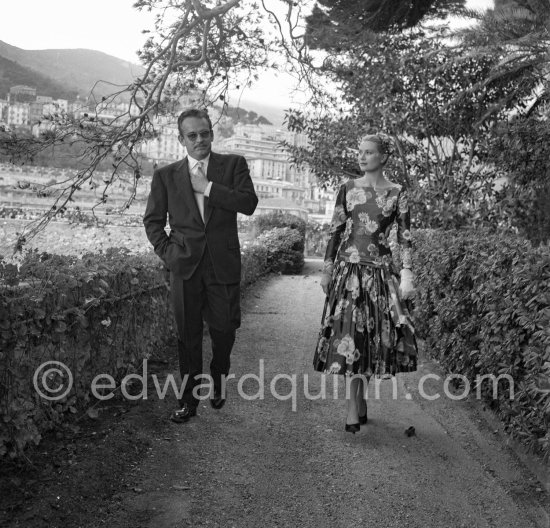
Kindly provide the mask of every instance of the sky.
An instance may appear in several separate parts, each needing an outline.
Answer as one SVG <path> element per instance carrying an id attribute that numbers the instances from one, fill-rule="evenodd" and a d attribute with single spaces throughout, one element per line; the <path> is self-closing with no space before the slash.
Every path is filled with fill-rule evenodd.
<path id="1" fill-rule="evenodd" d="M 152 14 L 132 9 L 135 0 L 0 0 L 2 4 L 0 11 L 0 40 L 14 46 L 28 50 L 70 48 L 86 48 L 100 51 L 138 64 L 136 53 L 147 37 L 140 31 L 153 28 Z M 292 80 L 281 73 L 276 77 L 271 74 L 262 75 L 259 83 L 244 93 L 243 98 L 267 102 L 287 109 L 291 99 Z M 468 8 L 483 9 L 493 7 L 493 0 L 468 0 Z"/>

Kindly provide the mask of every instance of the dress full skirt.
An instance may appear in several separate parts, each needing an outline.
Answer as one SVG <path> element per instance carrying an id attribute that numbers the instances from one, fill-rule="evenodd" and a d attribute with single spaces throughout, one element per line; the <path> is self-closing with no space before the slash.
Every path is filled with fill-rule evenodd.
<path id="1" fill-rule="evenodd" d="M 400 298 L 398 278 L 391 265 L 385 263 L 381 265 L 356 263 L 341 260 L 336 262 L 325 303 L 321 327 L 314 356 L 313 365 L 315 370 L 328 373 L 348 375 L 357 374 L 380 377 L 417 370 L 417 346 L 412 321 L 406 302 Z"/>

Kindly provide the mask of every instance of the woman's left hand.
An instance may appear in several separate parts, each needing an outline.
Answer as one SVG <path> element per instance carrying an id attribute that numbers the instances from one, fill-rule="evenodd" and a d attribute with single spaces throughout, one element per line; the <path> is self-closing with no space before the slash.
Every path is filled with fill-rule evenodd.
<path id="1" fill-rule="evenodd" d="M 403 300 L 411 299 L 415 295 L 414 280 L 414 276 L 411 270 L 407 268 L 402 268 L 401 272 L 400 293 Z"/>
<path id="2" fill-rule="evenodd" d="M 323 274 L 320 283 L 324 293 L 325 293 L 326 296 L 328 293 L 328 289 L 331 279 L 331 275 L 324 273 Z"/>

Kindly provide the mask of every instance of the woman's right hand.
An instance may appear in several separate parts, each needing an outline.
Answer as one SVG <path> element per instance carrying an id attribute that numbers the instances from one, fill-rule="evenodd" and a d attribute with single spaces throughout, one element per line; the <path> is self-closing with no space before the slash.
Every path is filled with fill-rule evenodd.
<path id="1" fill-rule="evenodd" d="M 324 273 L 321 278 L 320 284 L 326 296 L 328 293 L 328 287 L 330 283 L 331 279 L 331 275 Z"/>

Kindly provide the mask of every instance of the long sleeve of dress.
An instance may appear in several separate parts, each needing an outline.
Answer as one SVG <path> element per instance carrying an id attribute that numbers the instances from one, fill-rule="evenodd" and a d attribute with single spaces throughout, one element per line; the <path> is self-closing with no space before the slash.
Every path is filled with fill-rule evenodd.
<path id="1" fill-rule="evenodd" d="M 325 254 L 325 265 L 334 263 L 340 244 L 343 232 L 345 231 L 348 214 L 346 206 L 346 189 L 345 185 L 342 185 L 339 190 L 336 200 L 332 219 L 329 232 L 329 238 Z"/>
<path id="2" fill-rule="evenodd" d="M 408 201 L 408 196 L 407 191 L 403 188 L 398 197 L 398 201 L 395 221 L 397 225 L 397 240 L 400 249 L 402 268 L 412 268 L 412 246 L 410 228 L 410 211 Z"/>

